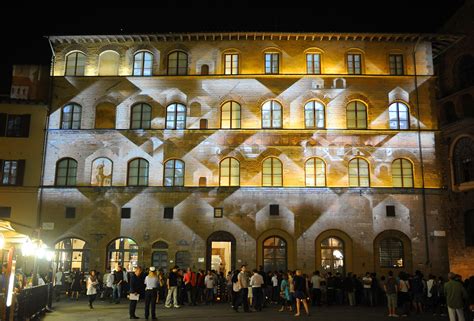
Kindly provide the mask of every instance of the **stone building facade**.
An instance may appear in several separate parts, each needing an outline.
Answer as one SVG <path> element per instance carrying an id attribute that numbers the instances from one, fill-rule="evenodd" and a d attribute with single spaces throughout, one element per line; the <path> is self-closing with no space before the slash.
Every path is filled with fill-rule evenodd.
<path id="1" fill-rule="evenodd" d="M 410 272 L 416 269 L 438 273 L 448 271 L 447 244 L 442 232 L 446 227 L 442 209 L 442 182 L 440 160 L 436 147 L 440 139 L 436 115 L 433 58 L 437 35 L 333 34 L 208 33 L 198 34 L 79 36 L 50 36 L 55 53 L 52 111 L 49 122 L 41 216 L 43 224 L 54 223 L 54 228 L 41 234 L 57 251 L 57 262 L 64 268 L 99 269 L 113 268 L 119 263 L 129 267 L 134 264 L 153 265 L 166 269 L 175 264 L 197 268 L 221 268 L 227 271 L 246 263 L 251 266 L 264 265 L 266 269 L 295 269 L 352 272 L 403 270 Z"/>
<path id="2" fill-rule="evenodd" d="M 442 143 L 439 147 L 442 153 L 449 156 L 443 164 L 443 178 L 447 191 L 447 200 L 444 211 L 446 215 L 448 224 L 448 236 L 450 267 L 452 271 L 460 274 L 464 277 L 474 276 L 474 203 L 473 199 L 474 187 L 474 56 L 474 22 L 472 18 L 474 11 L 474 1 L 469 0 L 446 22 L 441 31 L 456 34 L 461 34 L 465 36 L 436 60 L 436 73 L 438 77 L 438 110 L 442 134 Z"/>

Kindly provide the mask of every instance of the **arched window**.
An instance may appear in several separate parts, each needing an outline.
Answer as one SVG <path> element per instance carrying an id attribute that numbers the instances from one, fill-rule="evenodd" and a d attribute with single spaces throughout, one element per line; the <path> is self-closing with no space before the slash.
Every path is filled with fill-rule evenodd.
<path id="1" fill-rule="evenodd" d="M 185 165 L 183 161 L 176 159 L 170 159 L 165 163 L 164 180 L 164 186 L 184 186 L 184 181 Z"/>
<path id="2" fill-rule="evenodd" d="M 107 186 L 112 186 L 112 178 L 113 164 L 111 160 L 104 157 L 95 159 L 92 163 L 91 182 L 91 186 L 100 186 L 98 187 Z"/>
<path id="3" fill-rule="evenodd" d="M 149 52 L 145 51 L 142 51 L 135 53 L 134 57 L 133 70 L 133 76 L 150 76 L 152 75 L 153 63 L 153 56 L 154 55 Z"/>
<path id="4" fill-rule="evenodd" d="M 99 59 L 99 76 L 117 76 L 119 72 L 119 67 L 120 57 L 119 53 L 116 52 L 111 50 L 109 50 L 100 54 Z"/>
<path id="5" fill-rule="evenodd" d="M 363 72 L 362 59 L 362 54 L 359 52 L 351 52 L 346 55 L 347 61 L 347 73 L 350 74 L 362 74 Z"/>
<path id="6" fill-rule="evenodd" d="M 65 76 L 84 76 L 85 73 L 86 55 L 80 52 L 75 52 L 69 53 L 66 57 L 66 61 Z"/>
<path id="7" fill-rule="evenodd" d="M 279 158 L 271 157 L 264 160 L 262 166 L 262 186 L 282 186 L 282 164 Z"/>
<path id="8" fill-rule="evenodd" d="M 319 53 L 307 53 L 306 56 L 307 74 L 321 74 L 321 54 Z"/>
<path id="9" fill-rule="evenodd" d="M 160 241 L 156 241 L 158 242 L 153 243 L 152 248 L 153 252 L 152 253 L 152 261 L 151 266 L 154 266 L 157 270 L 162 269 L 166 274 L 168 271 L 168 245 L 166 242 Z"/>
<path id="10" fill-rule="evenodd" d="M 152 107 L 149 105 L 145 103 L 139 103 L 132 106 L 131 111 L 131 129 L 150 129 L 151 127 L 152 111 Z"/>
<path id="11" fill-rule="evenodd" d="M 321 242 L 321 267 L 323 271 L 328 272 L 336 273 L 338 272 L 342 274 L 344 273 L 345 259 L 344 242 L 340 239 L 336 237 L 328 237 Z"/>
<path id="12" fill-rule="evenodd" d="M 325 164 L 323 160 L 319 158 L 311 158 L 306 161 L 305 166 L 305 176 L 306 186 L 315 186 L 317 187 L 326 186 L 326 173 Z"/>
<path id="13" fill-rule="evenodd" d="M 101 103 L 96 106 L 95 125 L 96 130 L 97 129 L 111 129 L 115 128 L 115 117 L 116 107 L 113 103 L 103 102 L 105 103 Z"/>
<path id="14" fill-rule="evenodd" d="M 325 116 L 324 105 L 321 103 L 317 101 L 311 101 L 307 103 L 306 104 L 304 108 L 305 114 L 305 127 L 308 128 L 324 128 L 325 126 Z"/>
<path id="15" fill-rule="evenodd" d="M 457 185 L 468 182 L 474 181 L 474 140 L 468 137 L 463 137 L 456 142 L 453 153 L 453 158 L 454 180 Z"/>
<path id="16" fill-rule="evenodd" d="M 239 129 L 241 126 L 241 105 L 234 101 L 228 101 L 222 105 L 221 112 L 221 128 L 226 129 Z"/>
<path id="17" fill-rule="evenodd" d="M 61 113 L 61 129 L 80 129 L 81 124 L 81 120 L 82 108 L 80 105 L 74 103 L 70 103 L 62 108 Z"/>
<path id="18" fill-rule="evenodd" d="M 186 106 L 185 106 L 181 104 L 176 103 L 172 104 L 167 107 L 166 122 L 166 129 L 185 129 L 186 127 Z"/>
<path id="19" fill-rule="evenodd" d="M 231 52 L 224 54 L 224 74 L 227 75 L 237 75 L 239 72 L 239 54 L 237 53 L 229 53 Z"/>
<path id="20" fill-rule="evenodd" d="M 474 85 L 474 56 L 468 54 L 459 58 L 456 64 L 455 72 L 454 76 L 456 77 L 458 89 L 463 89 Z"/>
<path id="21" fill-rule="evenodd" d="M 55 244 L 55 263 L 57 269 L 61 268 L 65 272 L 70 272 L 75 270 L 84 271 L 89 271 L 89 262 L 90 254 L 87 248 L 87 243 L 81 239 L 73 238 L 65 238 Z"/>
<path id="22" fill-rule="evenodd" d="M 346 116 L 347 122 L 347 129 L 367 129 L 367 108 L 365 104 L 359 101 L 351 101 L 347 106 Z"/>
<path id="23" fill-rule="evenodd" d="M 148 186 L 149 168 L 149 164 L 147 160 L 141 158 L 137 158 L 129 162 L 128 167 L 128 177 L 127 186 Z"/>
<path id="24" fill-rule="evenodd" d="M 117 238 L 109 243 L 107 250 L 107 258 L 106 269 L 115 270 L 119 265 L 123 267 L 128 271 L 132 271 L 133 266 L 136 266 L 138 262 L 138 247 L 137 243 L 133 240 L 129 238 Z"/>
<path id="25" fill-rule="evenodd" d="M 184 270 L 185 270 L 189 267 L 191 267 L 191 255 L 189 251 L 177 251 L 175 257 L 175 262 L 178 267 Z"/>
<path id="26" fill-rule="evenodd" d="M 262 107 L 262 128 L 282 128 L 282 107 L 279 101 L 271 100 L 264 103 Z"/>
<path id="27" fill-rule="evenodd" d="M 265 62 L 265 74 L 279 74 L 280 60 L 280 53 L 278 52 L 267 52 L 264 54 Z"/>
<path id="28" fill-rule="evenodd" d="M 380 267 L 387 268 L 403 268 L 405 259 L 404 254 L 403 242 L 399 239 L 394 237 L 391 237 L 380 240 L 379 253 Z"/>
<path id="29" fill-rule="evenodd" d="M 181 51 L 174 51 L 168 55 L 168 65 L 167 63 L 168 68 L 167 71 L 168 75 L 187 75 L 188 69 L 188 56 L 185 52 Z"/>
<path id="30" fill-rule="evenodd" d="M 392 103 L 389 107 L 389 121 L 390 129 L 397 129 L 401 130 L 408 129 L 410 128 L 409 123 L 409 111 L 408 106 L 401 102 L 394 102 L 396 103 Z"/>
<path id="31" fill-rule="evenodd" d="M 392 164 L 392 181 L 393 187 L 399 187 L 410 188 L 414 187 L 413 176 L 413 168 L 412 164 L 409 160 L 405 159 L 395 159 Z"/>
<path id="32" fill-rule="evenodd" d="M 240 186 L 240 164 L 238 160 L 232 157 L 228 157 L 223 159 L 220 164 L 220 186 Z"/>
<path id="33" fill-rule="evenodd" d="M 271 236 L 263 241 L 263 261 L 264 271 L 287 271 L 287 243 L 284 239 L 277 236 Z"/>
<path id="34" fill-rule="evenodd" d="M 77 161 L 71 158 L 65 158 L 58 161 L 56 165 L 56 173 L 55 186 L 76 186 L 77 166 Z"/>
<path id="35" fill-rule="evenodd" d="M 349 187 L 369 187 L 370 185 L 369 170 L 369 166 L 367 161 L 361 158 L 353 158 L 349 163 Z"/>

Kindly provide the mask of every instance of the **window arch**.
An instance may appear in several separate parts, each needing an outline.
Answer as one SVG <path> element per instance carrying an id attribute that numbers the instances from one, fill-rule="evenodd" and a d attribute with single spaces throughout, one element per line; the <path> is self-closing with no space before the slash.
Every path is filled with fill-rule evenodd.
<path id="1" fill-rule="evenodd" d="M 346 110 L 347 128 L 350 129 L 367 129 L 367 106 L 363 102 L 359 101 L 351 101 L 347 106 Z"/>
<path id="2" fill-rule="evenodd" d="M 264 66 L 265 74 L 279 74 L 280 66 L 280 52 L 275 50 L 269 50 L 264 53 Z"/>
<path id="3" fill-rule="evenodd" d="M 70 103 L 62 108 L 61 111 L 61 129 L 80 129 L 81 125 L 82 107 L 79 105 L 75 103 Z"/>
<path id="4" fill-rule="evenodd" d="M 142 158 L 137 158 L 130 161 L 128 165 L 128 169 L 127 184 L 129 186 L 148 186 L 149 170 L 149 165 L 148 161 Z"/>
<path id="5" fill-rule="evenodd" d="M 370 185 L 369 165 L 367 161 L 361 158 L 353 158 L 349 163 L 349 187 L 369 187 Z"/>
<path id="6" fill-rule="evenodd" d="M 184 186 L 185 163 L 178 159 L 171 159 L 165 162 L 164 179 L 164 186 Z"/>
<path id="7" fill-rule="evenodd" d="M 130 124 L 131 129 L 150 129 L 151 127 L 152 111 L 152 107 L 149 105 L 145 103 L 138 103 L 134 105 L 133 105 L 131 109 L 131 126 Z"/>
<path id="8" fill-rule="evenodd" d="M 263 161 L 262 166 L 262 186 L 282 186 L 283 173 L 282 172 L 282 163 L 278 158 L 274 157 L 269 157 Z"/>
<path id="9" fill-rule="evenodd" d="M 395 237 L 388 237 L 381 240 L 379 244 L 379 261 L 380 267 L 385 268 L 403 268 L 405 264 L 404 251 L 403 241 Z"/>
<path id="10" fill-rule="evenodd" d="M 220 186 L 240 186 L 240 164 L 238 160 L 232 157 L 228 157 L 223 159 L 220 163 Z"/>
<path id="11" fill-rule="evenodd" d="M 345 264 L 345 248 L 343 240 L 335 236 L 331 236 L 323 240 L 320 245 L 321 249 L 321 266 L 322 270 L 326 272 L 338 273 L 344 274 Z"/>
<path id="12" fill-rule="evenodd" d="M 306 186 L 310 186 L 319 187 L 326 186 L 326 167 L 324 162 L 322 159 L 314 157 L 307 160 L 305 164 L 305 178 Z"/>
<path id="13" fill-rule="evenodd" d="M 130 238 L 121 237 L 111 241 L 107 247 L 107 256 L 106 269 L 111 270 L 117 269 L 119 265 L 123 267 L 128 271 L 131 271 L 133 267 L 137 265 L 138 261 L 138 244 L 134 240 Z"/>
<path id="14" fill-rule="evenodd" d="M 65 76 L 84 76 L 85 72 L 86 56 L 84 53 L 77 51 L 73 51 L 75 52 L 71 52 L 66 55 L 66 61 Z"/>
<path id="15" fill-rule="evenodd" d="M 346 54 L 347 72 L 349 74 L 362 74 L 363 72 L 363 55 L 362 51 L 357 50 L 354 50 L 350 51 Z"/>
<path id="16" fill-rule="evenodd" d="M 453 153 L 453 158 L 454 180 L 456 185 L 472 181 L 474 181 L 474 140 L 469 137 L 462 137 L 456 142 Z"/>
<path id="17" fill-rule="evenodd" d="M 402 159 L 395 159 L 392 164 L 392 181 L 393 187 L 414 188 L 413 169 L 412 163 L 409 160 L 401 158 Z"/>
<path id="18" fill-rule="evenodd" d="M 304 107 L 305 119 L 305 128 L 325 128 L 325 109 L 322 103 L 318 101 L 313 100 L 306 103 Z"/>
<path id="19" fill-rule="evenodd" d="M 105 186 L 111 186 L 112 184 L 113 163 L 109 158 L 101 157 L 96 159 L 92 162 L 91 181 L 91 185 L 100 187 Z"/>
<path id="20" fill-rule="evenodd" d="M 117 76 L 119 72 L 119 70 L 120 56 L 118 52 L 111 50 L 107 50 L 100 54 L 99 59 L 99 76 Z"/>
<path id="21" fill-rule="evenodd" d="M 287 271 L 288 251 L 287 241 L 279 236 L 274 235 L 267 238 L 263 241 L 263 263 L 264 271 Z"/>
<path id="22" fill-rule="evenodd" d="M 167 243 L 163 241 L 158 241 L 152 244 L 152 259 L 151 266 L 154 266 L 157 270 L 162 269 L 166 274 L 168 271 L 168 249 L 169 247 Z"/>
<path id="23" fill-rule="evenodd" d="M 239 74 L 239 56 L 238 52 L 231 51 L 227 51 L 223 54 L 224 70 L 224 74 L 227 75 L 235 75 Z"/>
<path id="24" fill-rule="evenodd" d="M 152 76 L 153 64 L 153 54 L 147 51 L 139 51 L 134 54 L 133 71 L 133 76 Z"/>
<path id="25" fill-rule="evenodd" d="M 57 269 L 61 268 L 65 272 L 70 272 L 75 270 L 84 271 L 89 271 L 89 263 L 90 253 L 87 244 L 84 240 L 76 238 L 66 238 L 59 241 L 55 244 L 55 263 Z"/>
<path id="26" fill-rule="evenodd" d="M 63 158 L 57 162 L 56 167 L 56 173 L 55 186 L 76 186 L 77 166 L 77 161 L 71 158 Z"/>
<path id="27" fill-rule="evenodd" d="M 173 51 L 168 55 L 167 70 L 167 74 L 170 75 L 187 75 L 188 69 L 188 54 L 183 51 Z"/>
<path id="28" fill-rule="evenodd" d="M 277 100 L 271 100 L 264 103 L 262 107 L 262 128 L 282 128 L 282 106 Z"/>
<path id="29" fill-rule="evenodd" d="M 402 102 L 393 102 L 389 107 L 389 123 L 390 129 L 394 129 L 403 130 L 410 128 L 409 117 L 409 109 L 407 105 Z"/>
<path id="30" fill-rule="evenodd" d="M 241 126 L 241 108 L 240 104 L 234 101 L 227 101 L 222 105 L 221 110 L 221 128 L 226 129 L 239 129 Z"/>
<path id="31" fill-rule="evenodd" d="M 186 106 L 182 104 L 177 103 L 173 103 L 167 107 L 166 120 L 166 129 L 185 129 L 186 127 Z"/>

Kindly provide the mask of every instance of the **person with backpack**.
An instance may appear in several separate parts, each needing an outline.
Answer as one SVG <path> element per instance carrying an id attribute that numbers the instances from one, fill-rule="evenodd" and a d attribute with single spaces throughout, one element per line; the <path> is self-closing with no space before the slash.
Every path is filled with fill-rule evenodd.
<path id="1" fill-rule="evenodd" d="M 418 314 L 423 312 L 423 305 L 422 307 L 424 297 L 425 287 L 423 281 L 423 274 L 418 270 L 415 271 L 415 276 L 413 277 L 411 286 L 413 297 L 413 301 L 416 312 Z"/>
<path id="2" fill-rule="evenodd" d="M 384 286 L 384 290 L 386 294 L 387 300 L 387 305 L 389 314 L 387 315 L 390 317 L 399 317 L 396 313 L 397 303 L 398 291 L 398 287 L 397 282 L 393 275 L 393 274 L 392 270 L 388 272 L 388 277 L 385 282 Z"/>

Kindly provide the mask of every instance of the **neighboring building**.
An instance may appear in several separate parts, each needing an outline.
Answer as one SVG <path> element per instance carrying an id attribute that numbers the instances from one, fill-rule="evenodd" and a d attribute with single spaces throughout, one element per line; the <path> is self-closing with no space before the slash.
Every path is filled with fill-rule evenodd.
<path id="1" fill-rule="evenodd" d="M 0 100 L 0 219 L 10 221 L 15 228 L 31 235 L 34 229 L 38 228 L 39 190 L 43 157 L 44 136 L 47 117 L 47 100 L 49 80 L 48 68 L 42 66 L 22 65 L 13 67 L 11 98 Z"/>
<path id="2" fill-rule="evenodd" d="M 443 169 L 444 177 L 448 191 L 445 211 L 447 215 L 449 230 L 448 234 L 450 266 L 451 270 L 465 277 L 474 276 L 474 18 L 474 1 L 469 0 L 449 19 L 440 32 L 464 34 L 464 38 L 443 54 L 436 61 L 436 69 L 438 77 L 438 103 L 440 122 L 443 138 L 443 143 L 440 149 L 441 155 L 448 155 Z"/>
<path id="3" fill-rule="evenodd" d="M 231 269 L 245 262 L 251 266 L 264 265 L 266 270 L 294 269 L 354 272 L 398 270 L 444 273 L 448 270 L 447 243 L 441 232 L 446 229 L 442 207 L 442 181 L 436 147 L 439 137 L 434 97 L 433 56 L 456 37 L 417 34 L 237 33 L 205 33 L 201 34 L 168 34 L 49 37 L 55 52 L 52 111 L 49 121 L 42 206 L 42 223 L 55 228 L 43 232 L 42 237 L 58 250 L 57 262 L 67 270 L 72 268 L 104 270 L 122 264 L 127 268 L 136 263 L 167 268 L 171 265 Z"/>

